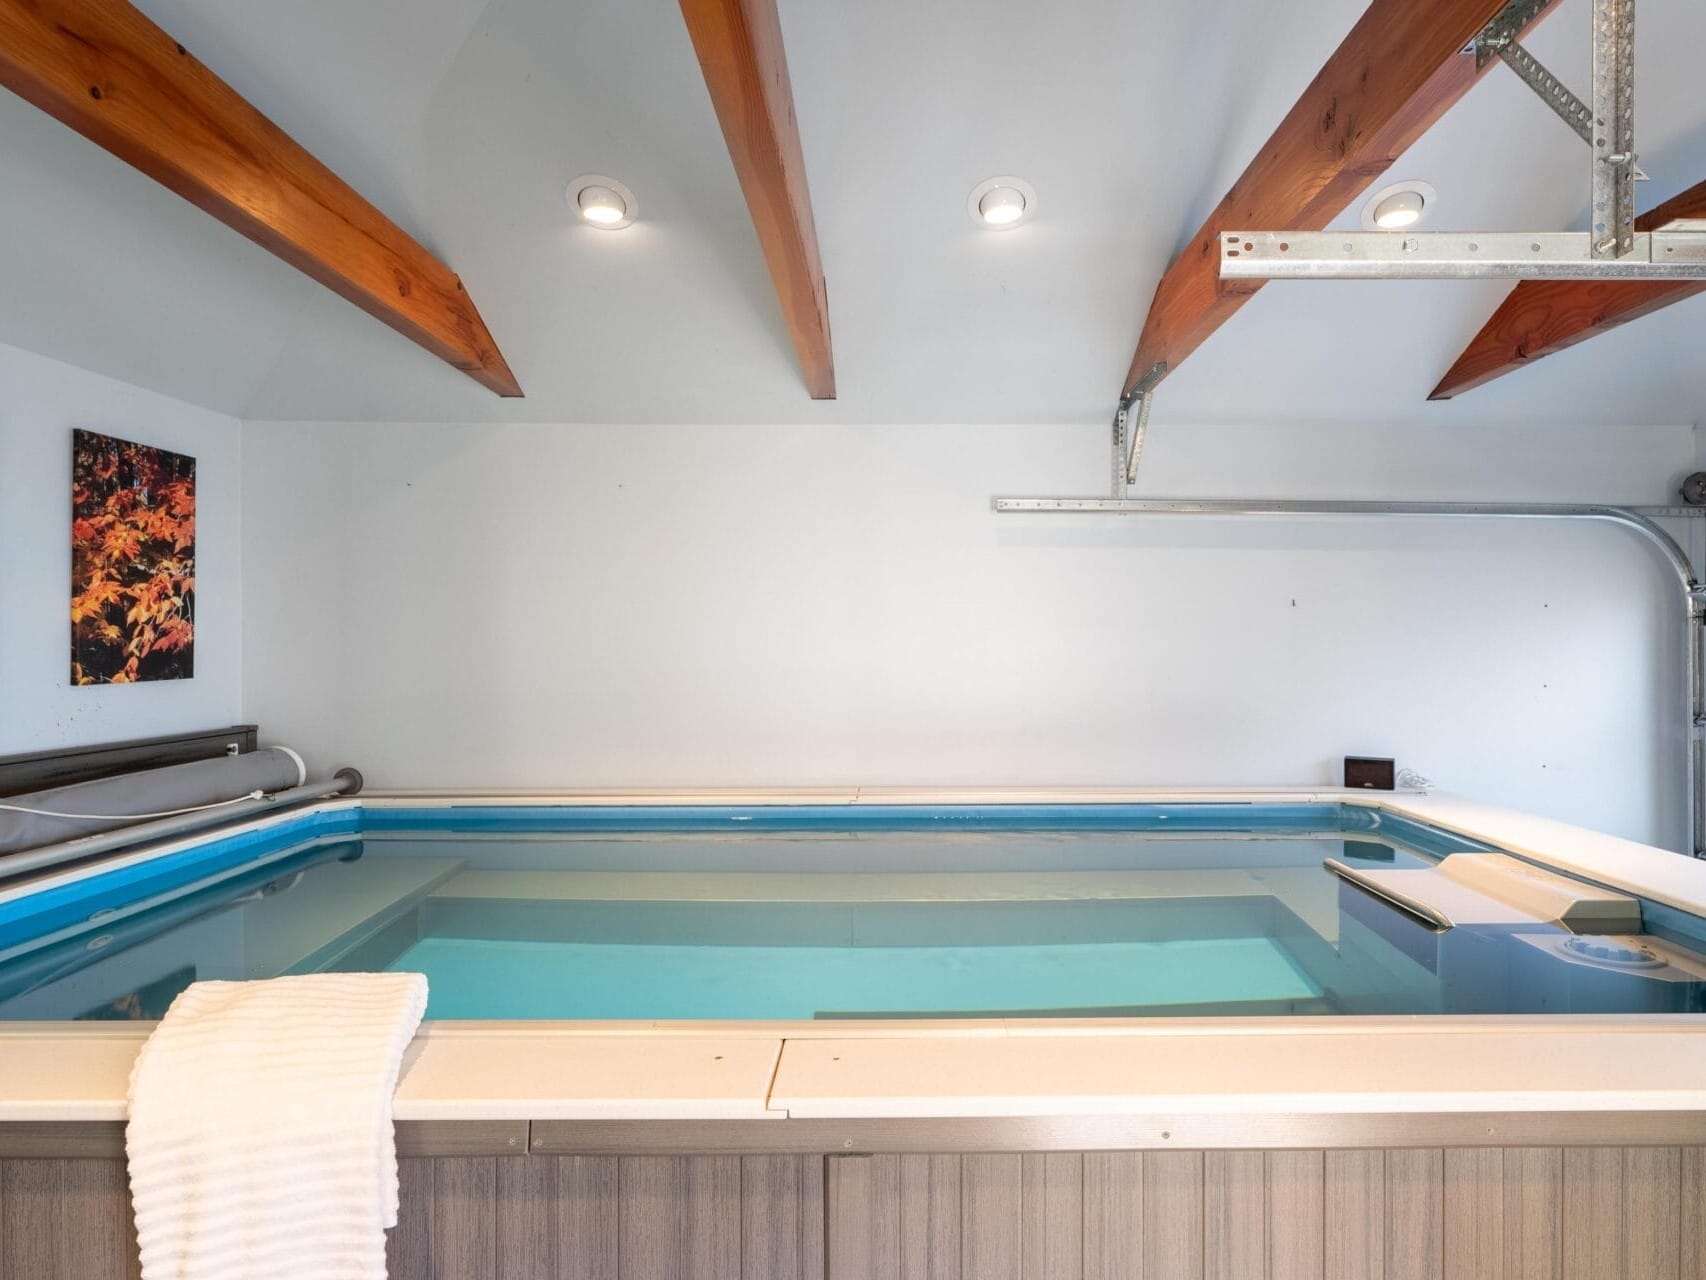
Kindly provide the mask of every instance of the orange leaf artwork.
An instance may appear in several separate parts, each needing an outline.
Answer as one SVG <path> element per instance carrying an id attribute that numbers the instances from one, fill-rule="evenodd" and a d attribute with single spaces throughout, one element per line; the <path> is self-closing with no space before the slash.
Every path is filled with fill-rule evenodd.
<path id="1" fill-rule="evenodd" d="M 194 677 L 195 458 L 87 431 L 73 431 L 72 506 L 71 679 L 80 685 L 183 679 Z"/>

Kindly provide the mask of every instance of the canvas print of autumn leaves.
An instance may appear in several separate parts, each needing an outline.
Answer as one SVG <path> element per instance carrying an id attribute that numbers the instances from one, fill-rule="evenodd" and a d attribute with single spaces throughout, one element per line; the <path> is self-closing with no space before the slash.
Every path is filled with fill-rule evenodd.
<path id="1" fill-rule="evenodd" d="M 71 678 L 75 685 L 117 684 L 193 677 L 196 507 L 194 458 L 96 433 L 78 430 L 73 432 L 72 631 Z"/>

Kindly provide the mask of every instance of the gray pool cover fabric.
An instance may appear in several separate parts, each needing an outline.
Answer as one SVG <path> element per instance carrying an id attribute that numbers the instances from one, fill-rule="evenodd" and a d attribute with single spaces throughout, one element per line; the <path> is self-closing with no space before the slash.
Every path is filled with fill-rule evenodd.
<path id="1" fill-rule="evenodd" d="M 0 808 L 0 856 L 97 832 L 111 831 L 154 814 L 240 798 L 254 791 L 274 792 L 299 785 L 306 778 L 302 762 L 294 753 L 282 748 L 268 748 L 245 754 L 148 770 L 0 799 L 1 806 L 103 817 L 55 817 Z"/>

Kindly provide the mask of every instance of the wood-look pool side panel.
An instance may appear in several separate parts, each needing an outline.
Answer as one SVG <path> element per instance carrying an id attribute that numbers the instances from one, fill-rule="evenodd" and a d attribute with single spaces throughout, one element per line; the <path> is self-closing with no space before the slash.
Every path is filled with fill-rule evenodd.
<path id="1" fill-rule="evenodd" d="M 444 1156 L 403 1159 L 401 1218 L 386 1242 L 391 1280 L 655 1280 L 673 1276 L 728 1280 L 993 1280 L 1323 1280 L 1338 1275 L 1399 1280 L 1597 1275 L 1694 1280 L 1706 1278 L 1706 1147 L 1413 1148 L 1247 1152 L 1163 1151 L 1005 1154 Z M 138 1272 L 124 1166 L 119 1159 L 0 1159 L 0 1276 L 47 1280 L 136 1280 Z"/>

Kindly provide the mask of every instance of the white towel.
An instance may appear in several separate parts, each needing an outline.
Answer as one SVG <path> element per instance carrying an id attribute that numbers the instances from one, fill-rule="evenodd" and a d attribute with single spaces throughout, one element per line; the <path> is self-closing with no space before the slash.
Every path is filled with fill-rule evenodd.
<path id="1" fill-rule="evenodd" d="M 402 1058 L 427 1005 L 427 981 L 420 974 L 315 974 L 252 982 L 200 981 L 179 996 L 140 1053 L 131 1075 L 127 1149 L 143 1280 L 385 1280 L 384 1229 L 396 1224 L 399 1194 L 391 1107 Z"/>

